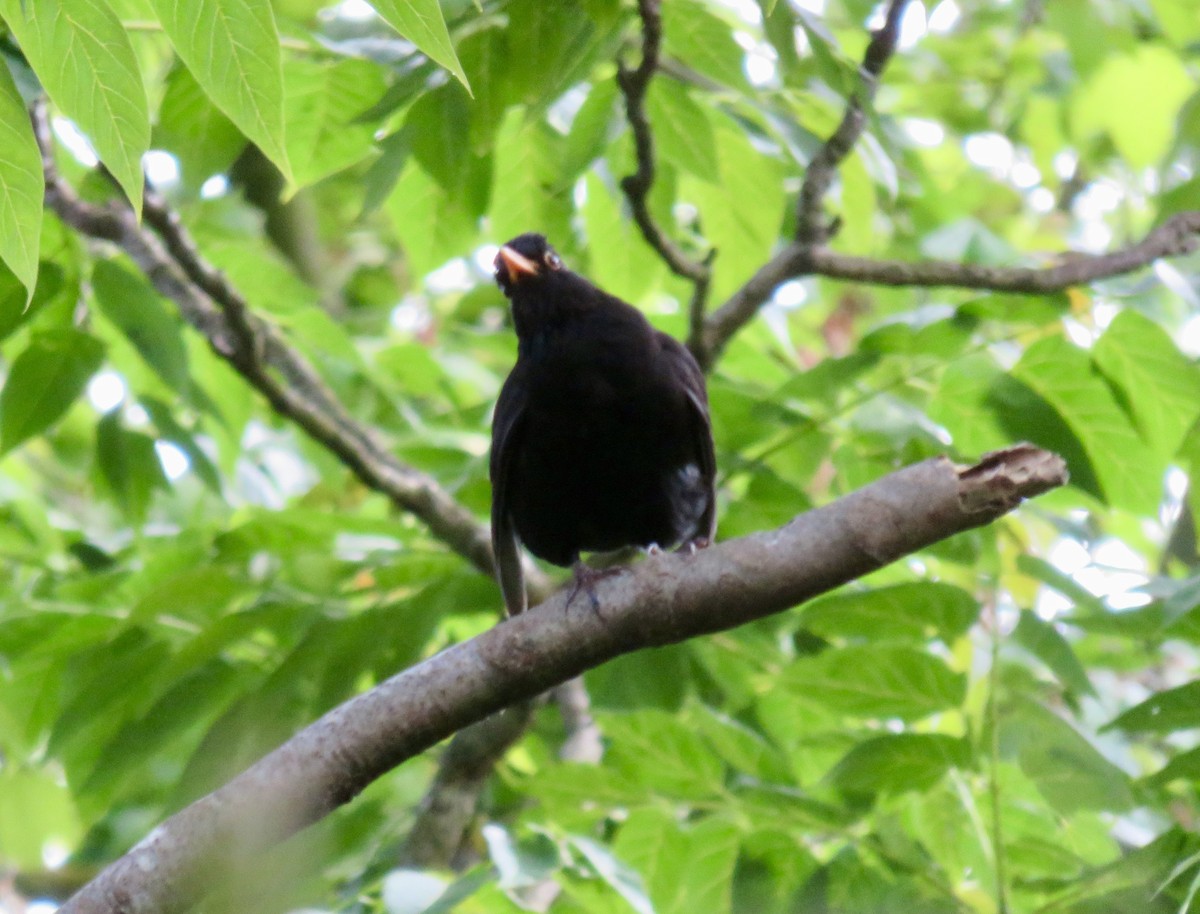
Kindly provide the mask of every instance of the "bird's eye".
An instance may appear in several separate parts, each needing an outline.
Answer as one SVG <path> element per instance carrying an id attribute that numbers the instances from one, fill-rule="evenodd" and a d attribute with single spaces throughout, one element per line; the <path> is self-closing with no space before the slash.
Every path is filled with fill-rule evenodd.
<path id="1" fill-rule="evenodd" d="M 545 253 L 543 260 L 547 267 L 552 270 L 559 270 L 562 266 L 562 261 L 560 256 L 552 250 Z"/>

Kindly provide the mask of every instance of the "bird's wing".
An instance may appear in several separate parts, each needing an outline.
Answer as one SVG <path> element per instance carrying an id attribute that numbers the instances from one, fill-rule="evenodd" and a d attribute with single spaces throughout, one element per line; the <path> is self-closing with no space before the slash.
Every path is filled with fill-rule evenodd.
<path id="1" fill-rule="evenodd" d="M 527 604 L 519 538 L 513 525 L 508 505 L 508 491 L 514 454 L 520 445 L 524 423 L 526 393 L 522 369 L 519 362 L 503 386 L 495 408 L 489 470 L 493 490 L 492 497 L 491 526 L 496 575 L 501 589 L 508 614 L 513 615 L 525 611 Z"/>
<path id="2" fill-rule="evenodd" d="M 697 535 L 711 541 L 714 537 L 716 525 L 716 496 L 715 491 L 716 463 L 710 416 L 703 372 L 689 350 L 675 338 L 665 333 L 659 332 L 660 341 L 664 355 L 670 362 L 672 376 L 679 378 L 683 383 L 688 400 L 692 407 L 692 421 L 690 425 L 693 446 L 699 461 L 699 466 L 708 496 L 707 505 L 697 525 Z"/>

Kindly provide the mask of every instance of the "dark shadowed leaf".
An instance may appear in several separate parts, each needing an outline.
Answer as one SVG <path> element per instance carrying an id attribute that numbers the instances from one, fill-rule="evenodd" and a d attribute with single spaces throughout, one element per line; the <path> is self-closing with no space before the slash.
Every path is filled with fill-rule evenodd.
<path id="1" fill-rule="evenodd" d="M 7 452 L 29 438 L 42 432 L 62 416 L 83 390 L 87 382 L 103 362 L 104 345 L 92 336 L 73 329 L 63 329 L 37 334 L 13 363 L 0 395 L 0 454 Z"/>

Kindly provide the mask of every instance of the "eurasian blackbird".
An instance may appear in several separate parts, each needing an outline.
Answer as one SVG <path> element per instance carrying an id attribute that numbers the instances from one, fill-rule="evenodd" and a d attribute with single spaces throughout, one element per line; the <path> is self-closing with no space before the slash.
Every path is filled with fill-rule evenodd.
<path id="1" fill-rule="evenodd" d="M 519 344 L 517 361 L 501 391 L 494 415 L 490 472 L 493 489 L 492 534 L 498 577 L 509 614 L 523 611 L 526 601 L 519 546 L 556 565 L 574 567 L 577 590 L 595 575 L 579 559 L 582 551 L 604 552 L 630 546 L 667 548 L 680 543 L 706 544 L 715 529 L 715 456 L 703 373 L 689 351 L 672 337 L 653 328 L 641 312 L 566 268 L 542 235 L 528 233 L 506 243 L 495 258 L 496 280 L 510 301 Z"/>

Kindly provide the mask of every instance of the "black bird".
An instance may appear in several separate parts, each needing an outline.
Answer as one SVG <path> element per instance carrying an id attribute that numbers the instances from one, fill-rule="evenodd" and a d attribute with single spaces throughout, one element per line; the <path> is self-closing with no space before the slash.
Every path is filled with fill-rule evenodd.
<path id="1" fill-rule="evenodd" d="M 490 472 L 493 489 L 492 534 L 499 582 L 510 615 L 525 610 L 526 600 L 519 546 L 556 565 L 574 567 L 577 589 L 596 575 L 581 562 L 580 552 L 603 552 L 631 546 L 668 548 L 680 543 L 706 545 L 715 529 L 715 456 L 703 373 L 689 351 L 672 337 L 654 329 L 640 311 L 569 270 L 542 235 L 529 233 L 516 237 L 501 248 L 495 260 L 496 281 L 510 301 L 519 344 L 517 362 L 501 390 L 494 416 Z"/>

